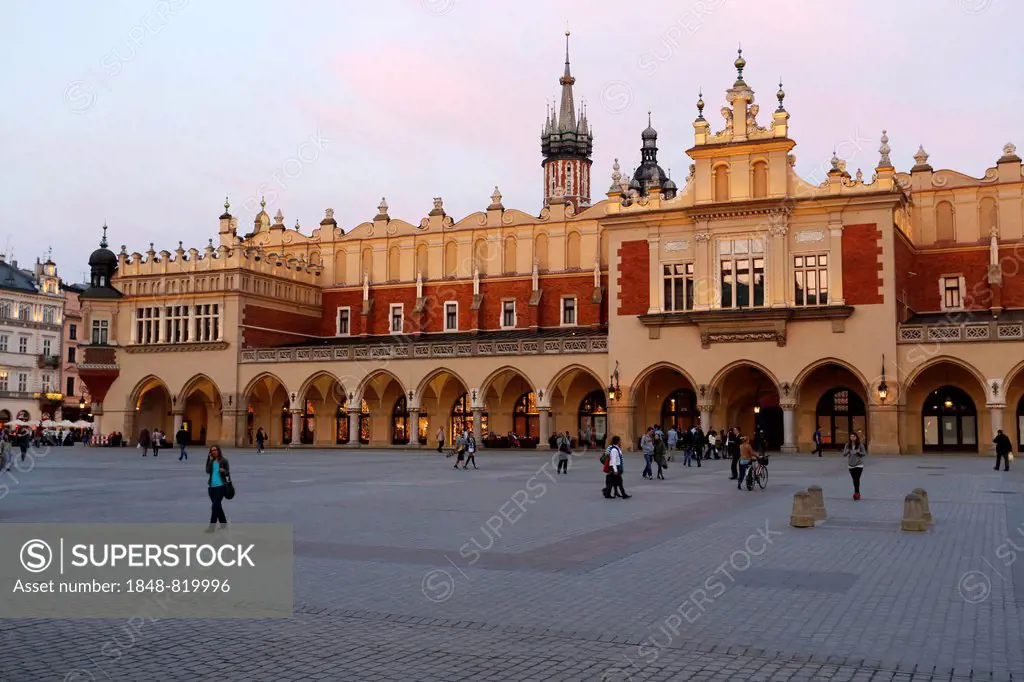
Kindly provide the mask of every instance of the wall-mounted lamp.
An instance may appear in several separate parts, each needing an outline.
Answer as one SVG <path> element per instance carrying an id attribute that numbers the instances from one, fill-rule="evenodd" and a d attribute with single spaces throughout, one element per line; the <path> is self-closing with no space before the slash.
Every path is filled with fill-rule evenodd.
<path id="1" fill-rule="evenodd" d="M 888 396 L 888 387 L 885 378 L 885 359 L 883 354 L 881 377 L 877 389 L 878 394 L 880 401 L 884 402 Z"/>
<path id="2" fill-rule="evenodd" d="M 79 408 L 80 410 L 84 410 L 86 406 L 86 402 L 84 396 L 84 395 L 80 397 L 79 404 Z"/>
<path id="3" fill-rule="evenodd" d="M 608 389 L 608 398 L 612 401 L 616 400 L 620 393 L 619 374 L 619 364 L 617 360 L 614 369 L 610 377 L 610 383 Z"/>

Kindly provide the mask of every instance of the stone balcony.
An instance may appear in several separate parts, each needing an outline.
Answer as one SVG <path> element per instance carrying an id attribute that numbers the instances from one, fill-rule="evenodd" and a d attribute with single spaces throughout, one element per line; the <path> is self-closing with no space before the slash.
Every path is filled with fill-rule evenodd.
<path id="1" fill-rule="evenodd" d="M 422 337 L 405 336 L 332 339 L 330 344 L 262 349 L 241 349 L 240 363 L 266 363 L 324 361 L 344 361 L 445 358 L 598 353 L 607 353 L 608 344 L 605 330 L 580 329 L 575 331 L 555 330 L 548 332 L 484 332 L 477 334 L 435 334 Z"/>
<path id="2" fill-rule="evenodd" d="M 41 354 L 37 356 L 37 367 L 40 369 L 44 369 L 49 368 L 54 369 L 59 368 L 61 357 L 57 355 L 51 355 Z"/>

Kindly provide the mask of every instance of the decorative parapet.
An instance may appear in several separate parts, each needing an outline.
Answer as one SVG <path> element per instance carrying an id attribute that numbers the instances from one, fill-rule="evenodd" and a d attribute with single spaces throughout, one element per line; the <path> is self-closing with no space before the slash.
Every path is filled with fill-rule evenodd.
<path id="1" fill-rule="evenodd" d="M 123 246 L 118 258 L 119 262 L 116 280 L 132 277 L 170 275 L 192 273 L 205 273 L 230 270 L 243 270 L 309 284 L 319 284 L 322 267 L 307 262 L 305 258 L 265 250 L 261 247 L 213 247 L 212 243 L 202 252 L 194 248 L 186 250 L 180 248 L 174 252 L 162 251 L 157 253 L 151 249 L 145 256 L 137 252 L 129 254 Z"/>
<path id="2" fill-rule="evenodd" d="M 1007 322 L 987 321 L 956 324 L 938 322 L 934 324 L 908 325 L 899 325 L 897 342 L 902 344 L 1006 341 L 1024 341 L 1024 322 Z"/>
<path id="3" fill-rule="evenodd" d="M 244 349 L 240 351 L 240 363 L 316 362 L 471 357 L 561 354 L 606 353 L 608 346 L 606 337 L 537 340 L 529 339 L 443 342 L 368 344 L 320 348 L 302 348 Z"/>

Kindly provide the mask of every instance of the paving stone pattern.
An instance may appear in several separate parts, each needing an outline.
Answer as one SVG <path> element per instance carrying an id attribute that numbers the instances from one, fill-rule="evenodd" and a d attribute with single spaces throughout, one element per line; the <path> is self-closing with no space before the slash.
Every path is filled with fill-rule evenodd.
<path id="1" fill-rule="evenodd" d="M 724 461 L 686 469 L 673 462 L 666 481 L 641 481 L 642 461 L 627 459 L 628 500 L 604 500 L 598 491 L 604 480 L 593 452 L 575 458 L 568 476 L 556 476 L 546 454 L 481 452 L 478 471 L 454 471 L 451 462 L 431 451 L 279 451 L 264 455 L 228 451 L 239 494 L 225 506 L 232 522 L 281 522 L 295 525 L 295 617 L 285 620 L 154 621 L 132 627 L 124 620 L 0 620 L 0 682 L 138 680 L 481 680 L 657 681 L 662 680 L 902 680 L 1024 680 L 1024 552 L 1006 553 L 1007 542 L 1024 547 L 1024 461 L 1005 475 L 980 458 L 880 458 L 868 460 L 861 502 L 852 502 L 850 478 L 840 457 L 774 456 L 767 490 L 737 491 Z M 157 459 L 139 457 L 136 450 L 53 449 L 24 472 L 0 480 L 9 490 L 0 502 L 0 522 L 205 522 L 209 512 L 201 450 L 182 463 L 169 451 Z M 829 517 L 812 530 L 787 527 L 793 492 L 821 484 Z M 935 524 L 927 533 L 909 534 L 898 530 L 904 495 L 919 486 L 928 489 Z"/>

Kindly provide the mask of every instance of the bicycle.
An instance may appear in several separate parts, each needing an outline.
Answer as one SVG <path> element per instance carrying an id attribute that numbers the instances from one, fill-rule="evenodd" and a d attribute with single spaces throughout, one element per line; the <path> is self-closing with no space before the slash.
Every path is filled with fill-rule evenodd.
<path id="1" fill-rule="evenodd" d="M 751 465 L 747 475 L 746 483 L 748 490 L 752 490 L 755 482 L 762 489 L 766 489 L 768 477 L 767 466 L 770 459 L 766 456 L 758 456 L 755 462 Z"/>

